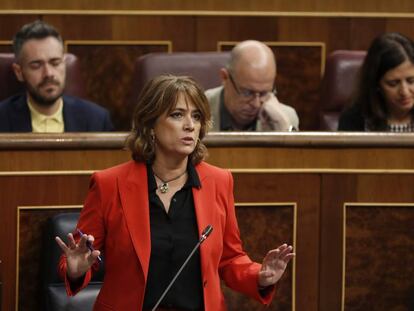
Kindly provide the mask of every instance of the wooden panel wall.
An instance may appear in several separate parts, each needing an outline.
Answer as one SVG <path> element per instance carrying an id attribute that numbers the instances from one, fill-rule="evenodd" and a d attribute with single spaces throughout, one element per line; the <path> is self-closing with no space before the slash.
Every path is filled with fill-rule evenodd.
<path id="1" fill-rule="evenodd" d="M 42 288 L 43 285 L 41 281 L 44 276 L 42 274 L 42 261 L 44 249 L 43 243 L 46 238 L 45 233 L 48 219 L 60 213 L 80 211 L 80 208 L 75 206 L 70 207 L 56 206 L 21 206 L 18 208 L 17 219 L 18 224 L 17 231 L 17 239 L 18 243 L 16 247 L 18 263 L 16 263 L 18 267 L 16 279 L 16 290 L 18 295 L 17 300 L 17 309 L 22 310 L 35 311 L 43 309 L 44 303 Z M 49 236 L 50 241 L 54 239 L 54 236 Z"/>
<path id="2" fill-rule="evenodd" d="M 251 0 L 229 1 L 221 1 L 217 0 L 201 1 L 171 0 L 173 1 L 153 0 L 143 0 L 139 1 L 129 0 L 109 0 L 104 2 L 97 0 L 91 0 L 86 2 L 81 0 L 68 1 L 38 0 L 27 0 L 19 2 L 11 0 L 2 0 L 0 9 L 18 10 L 29 9 L 35 10 L 44 9 L 77 10 L 81 9 L 88 10 L 180 10 L 187 11 L 191 10 L 212 11 L 272 11 L 315 12 L 315 11 L 326 12 L 414 12 L 414 4 L 409 0 L 397 0 L 392 2 L 384 0 L 367 0 L 363 1 L 353 0 L 341 0 L 335 1 L 325 0 L 313 1 L 309 0 L 297 1 L 289 1 L 267 0 L 257 1 Z"/>
<path id="3" fill-rule="evenodd" d="M 412 310 L 414 284 L 411 265 L 404 264 L 411 256 L 414 238 L 411 222 L 413 215 L 412 203 L 414 199 L 414 191 L 408 185 L 414 181 L 413 170 L 404 170 L 399 174 L 385 173 L 371 174 L 332 174 L 322 177 L 321 226 L 320 284 L 320 310 L 359 310 L 370 309 L 375 305 L 376 310 Z"/>
<path id="4" fill-rule="evenodd" d="M 283 243 L 288 243 L 296 247 L 295 239 L 296 235 L 296 204 L 273 203 L 245 203 L 243 204 L 237 204 L 236 209 L 237 217 L 244 248 L 252 260 L 260 262 L 267 251 Z M 275 300 L 269 309 L 280 310 L 295 310 L 295 301 L 296 297 L 295 292 L 296 283 L 294 280 L 296 264 L 293 262 L 288 268 L 286 275 L 284 275 L 278 288 L 278 295 L 279 299 Z M 229 311 L 230 310 L 262 310 L 263 306 L 253 301 L 245 296 L 230 290 L 226 287 L 223 287 Z"/>
<path id="5" fill-rule="evenodd" d="M 413 225 L 414 217 L 414 208 L 412 195 L 407 199 L 411 203 L 401 204 L 401 197 L 397 198 L 399 202 L 391 203 L 379 202 L 344 204 L 345 209 L 343 225 L 345 231 L 343 260 L 344 258 L 343 287 L 343 306 L 345 310 L 368 309 L 375 305 L 377 309 L 386 310 L 412 310 L 414 306 L 414 271 L 412 263 L 414 259 L 414 229 Z M 405 178 L 402 180 L 412 182 L 412 175 L 411 178 Z M 401 178 L 392 176 L 390 180 L 396 179 L 401 180 Z"/>
<path id="6" fill-rule="evenodd" d="M 0 255 L 2 260 L 0 276 L 4 285 L 3 288 L 2 310 L 14 310 L 17 302 L 16 290 L 18 285 L 18 281 L 15 267 L 18 259 L 17 256 L 18 243 L 17 236 L 17 211 L 19 206 L 46 205 L 53 205 L 61 203 L 68 205 L 74 205 L 82 203 L 88 189 L 89 175 L 84 175 L 80 178 L 76 176 L 12 176 L 0 176 L 0 187 L 2 194 L 0 198 L 1 214 L 0 236 L 8 238 L 1 239 L 0 248 Z M 23 220 L 20 224 L 28 236 L 38 236 L 40 232 L 28 230 L 27 224 Z M 38 275 L 39 263 L 38 259 L 35 255 L 33 265 L 34 272 L 29 273 L 29 275 Z M 22 253 L 27 249 L 22 249 Z M 27 251 L 30 253 L 30 247 Z"/>
<path id="7" fill-rule="evenodd" d="M 81 71 L 83 74 L 83 78 L 86 83 L 86 91 L 88 99 L 93 101 L 107 108 L 110 112 L 115 128 L 120 131 L 128 131 L 131 127 L 131 117 L 136 99 L 132 98 L 132 90 L 137 82 L 132 80 L 134 65 L 137 58 L 145 54 L 153 52 L 171 52 L 171 43 L 168 41 L 132 41 L 128 42 L 104 41 L 66 41 L 66 50 L 70 53 L 77 55 L 81 62 Z"/>
<path id="8" fill-rule="evenodd" d="M 367 146 L 345 144 L 351 135 L 336 135 L 338 142 L 325 145 L 315 140 L 303 140 L 302 144 L 293 144 L 294 139 L 286 135 L 277 140 L 289 142 L 284 146 L 237 146 L 222 145 L 209 148 L 211 155 L 208 162 L 223 167 L 232 168 L 235 181 L 235 197 L 242 236 L 249 251 L 254 259 L 260 259 L 265 250 L 285 240 L 294 244 L 297 257 L 281 285 L 278 303 L 271 307 L 285 310 L 342 310 L 355 310 L 355 300 L 384 298 L 375 296 L 382 285 L 369 283 L 378 279 L 377 268 L 387 264 L 386 256 L 377 259 L 378 250 L 385 246 L 390 258 L 409 261 L 411 255 L 403 256 L 414 244 L 411 226 L 412 211 L 405 206 L 411 206 L 414 199 L 414 149 L 403 145 L 403 141 L 413 135 L 389 135 L 389 145 L 376 146 L 368 143 L 376 140 L 377 135 L 367 135 Z M 2 310 L 14 310 L 18 298 L 23 309 L 36 294 L 35 288 L 29 285 L 38 274 L 38 237 L 43 221 L 50 211 L 17 213 L 19 206 L 54 206 L 82 204 L 87 190 L 90 171 L 117 164 L 128 159 L 128 153 L 117 149 L 95 149 L 81 140 L 83 148 L 46 150 L 38 142 L 35 150 L 0 150 L 0 204 L 1 208 L 0 245 L 0 280 L 3 284 Z M 408 265 L 394 264 L 391 276 L 384 275 L 386 284 L 398 284 L 393 290 L 395 299 L 382 304 L 397 302 L 407 309 L 413 284 L 412 277 L 399 281 L 397 275 L 412 275 Z M 247 301 L 230 293 L 232 309 L 243 310 L 256 310 L 257 304 L 246 305 Z M 367 268 L 363 275 L 357 273 L 360 264 L 367 264 L 362 260 L 376 257 L 371 270 Z M 391 227 L 395 230 L 396 241 L 385 239 Z M 364 289 L 355 285 L 363 278 Z M 353 257 L 355 253 L 365 255 L 357 259 Z M 378 138 L 387 139 L 387 135 L 382 134 Z M 344 206 L 349 206 L 345 217 Z M 401 145 L 394 145 L 397 140 Z"/>

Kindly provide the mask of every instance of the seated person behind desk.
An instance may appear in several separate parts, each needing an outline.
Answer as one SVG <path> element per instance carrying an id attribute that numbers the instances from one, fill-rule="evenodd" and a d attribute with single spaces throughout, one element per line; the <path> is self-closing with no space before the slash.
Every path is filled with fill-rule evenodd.
<path id="1" fill-rule="evenodd" d="M 17 79 L 25 84 L 26 92 L 9 97 L 0 103 L 0 132 L 53 132 L 57 133 L 68 132 L 101 131 L 114 130 L 107 110 L 91 102 L 70 96 L 62 95 L 64 91 L 66 70 L 62 37 L 52 26 L 38 20 L 29 24 L 24 25 L 14 37 L 13 44 L 16 62 L 12 66 Z"/>
<path id="2" fill-rule="evenodd" d="M 356 95 L 352 107 L 345 111 L 341 116 L 339 121 L 338 130 L 343 131 L 378 131 L 401 132 L 414 132 L 413 106 L 414 102 L 414 45 L 413 41 L 397 33 L 387 33 L 376 38 L 372 43 L 360 71 L 359 83 L 356 89 Z"/>
<path id="3" fill-rule="evenodd" d="M 220 71 L 222 86 L 205 91 L 211 107 L 213 123 L 212 131 L 290 131 L 299 129 L 299 120 L 295 110 L 291 107 L 283 104 L 278 101 L 274 84 L 276 76 L 276 63 L 274 54 L 268 46 L 261 42 L 252 40 L 248 40 L 238 44 L 233 48 L 228 66 Z"/>

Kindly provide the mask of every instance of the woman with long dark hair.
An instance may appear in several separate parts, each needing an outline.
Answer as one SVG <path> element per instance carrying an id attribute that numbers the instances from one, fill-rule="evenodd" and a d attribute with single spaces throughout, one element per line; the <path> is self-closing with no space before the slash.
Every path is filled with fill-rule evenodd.
<path id="1" fill-rule="evenodd" d="M 398 33 L 386 33 L 374 39 L 368 51 L 361 69 L 353 105 L 341 115 L 339 122 L 338 130 L 343 131 L 379 131 L 402 132 L 414 132 L 414 126 L 413 110 L 414 104 L 414 44 L 412 40 Z"/>

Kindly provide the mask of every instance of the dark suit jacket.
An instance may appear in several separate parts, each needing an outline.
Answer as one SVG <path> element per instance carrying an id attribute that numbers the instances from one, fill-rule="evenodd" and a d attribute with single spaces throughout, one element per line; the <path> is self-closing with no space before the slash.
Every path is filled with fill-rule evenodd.
<path id="1" fill-rule="evenodd" d="M 88 101 L 74 97 L 64 95 L 63 98 L 64 105 L 63 106 L 64 132 L 92 132 L 111 131 L 113 128 L 108 111 L 98 105 Z M 27 102 L 26 94 L 17 94 L 6 99 L 0 103 L 0 132 L 32 132 L 30 111 Z"/>
<path id="2" fill-rule="evenodd" d="M 89 192 L 77 226 L 81 231 L 95 236 L 94 247 L 104 252 L 105 260 L 105 276 L 103 285 L 94 306 L 94 311 L 106 311 L 111 310 L 134 311 L 142 309 L 148 272 L 151 248 L 147 172 L 145 164 L 131 161 L 94 174 L 91 180 Z M 226 307 L 220 285 L 220 277 L 230 287 L 266 304 L 270 304 L 274 292 L 269 292 L 264 298 L 259 295 L 257 284 L 257 275 L 262 265 L 251 261 L 242 248 L 235 212 L 233 193 L 233 179 L 230 172 L 202 162 L 195 167 L 201 182 L 201 188 L 193 188 L 193 195 L 199 233 L 210 223 L 213 227 L 213 232 L 200 248 L 201 269 L 202 273 L 205 311 L 225 311 Z M 77 284 L 75 289 L 69 285 L 66 273 L 66 258 L 62 255 L 59 266 L 60 276 L 65 279 L 67 293 L 72 296 L 87 285 L 91 278 L 91 270 L 87 273 L 82 284 Z"/>

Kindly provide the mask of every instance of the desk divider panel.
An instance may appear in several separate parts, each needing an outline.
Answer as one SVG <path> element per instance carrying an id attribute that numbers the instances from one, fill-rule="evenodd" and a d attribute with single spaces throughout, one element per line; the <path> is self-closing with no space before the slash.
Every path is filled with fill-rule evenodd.
<path id="1" fill-rule="evenodd" d="M 60 213 L 73 212 L 81 211 L 82 205 L 74 205 L 72 206 L 24 206 L 18 207 L 17 214 L 17 243 L 16 247 L 17 251 L 17 268 L 16 284 L 17 302 L 18 310 L 28 310 L 32 311 L 41 310 L 41 300 L 43 296 L 41 292 L 41 256 L 43 236 L 48 219 Z M 67 237 L 60 237 L 65 241 Z M 54 240 L 54 237 L 49 238 Z"/>
<path id="2" fill-rule="evenodd" d="M 140 56 L 153 52 L 172 52 L 172 45 L 171 41 L 119 41 L 109 40 L 105 41 L 95 40 L 69 40 L 64 43 L 67 51 L 76 55 L 79 59 L 81 63 L 81 68 L 86 86 L 87 98 L 107 108 L 110 112 L 116 130 L 121 131 L 129 131 L 131 127 L 131 118 L 135 105 L 136 100 L 132 98 L 133 90 L 133 72 L 136 59 Z"/>
<path id="3" fill-rule="evenodd" d="M 236 204 L 236 212 L 244 249 L 251 259 L 257 262 L 261 263 L 268 250 L 269 251 L 284 243 L 287 243 L 296 247 L 296 214 L 297 207 L 295 203 L 265 203 L 254 202 L 250 203 L 240 203 Z M 277 299 L 275 299 L 267 310 L 295 310 L 295 259 L 289 265 L 277 288 Z M 229 310 L 263 310 L 262 305 L 246 297 L 223 286 L 227 304 Z"/>
<path id="4" fill-rule="evenodd" d="M 414 217 L 414 204 L 388 203 L 359 203 L 344 203 L 344 237 L 343 270 L 343 287 L 342 310 L 370 310 L 374 305 L 376 310 L 412 310 L 414 306 Z"/>

